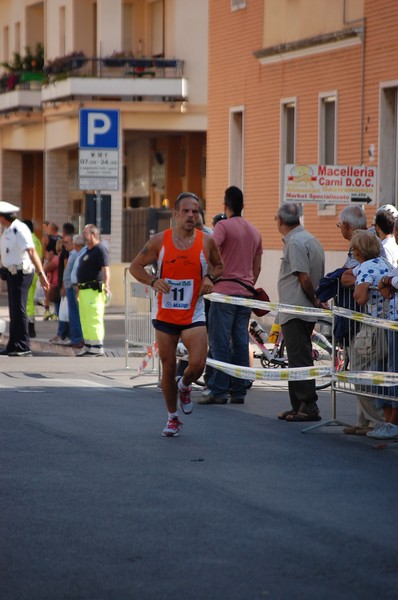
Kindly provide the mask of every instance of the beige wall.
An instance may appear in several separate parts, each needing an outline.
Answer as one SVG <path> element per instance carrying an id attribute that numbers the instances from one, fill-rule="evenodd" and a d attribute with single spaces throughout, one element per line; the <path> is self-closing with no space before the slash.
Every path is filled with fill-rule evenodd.
<path id="1" fill-rule="evenodd" d="M 4 150 L 14 150 L 37 151 L 43 150 L 44 146 L 43 128 L 41 122 L 23 127 L 8 127 L 2 129 L 1 144 L 1 148 Z"/>
<path id="2" fill-rule="evenodd" d="M 184 58 L 185 62 L 185 66 L 184 73 L 189 83 L 188 93 L 189 95 L 189 104 L 207 105 L 208 43 L 208 4 L 207 0 L 174 0 L 175 5 L 174 9 L 175 13 L 174 25 L 175 29 L 174 41 L 175 47 L 174 55 L 178 58 Z"/>
<path id="3" fill-rule="evenodd" d="M 145 193 L 150 185 L 150 139 L 162 137 L 172 140 L 174 133 L 182 136 L 196 132 L 203 134 L 207 128 L 208 0 L 164 0 L 165 35 L 164 44 L 166 58 L 177 58 L 185 61 L 185 75 L 188 80 L 189 107 L 186 112 L 176 112 L 174 107 L 165 102 L 146 104 L 133 102 L 95 101 L 90 98 L 82 102 L 87 108 L 121 108 L 120 181 L 125 157 L 131 178 L 127 195 L 139 195 L 137 186 L 144 180 Z M 44 216 L 61 224 L 69 218 L 72 200 L 81 198 L 84 194 L 76 189 L 76 157 L 73 166 L 68 157 L 72 149 L 77 155 L 78 139 L 78 104 L 61 101 L 47 107 L 44 117 L 39 122 L 7 123 L 0 120 L 0 183 L 2 191 L 6 190 L 6 199 L 18 204 L 21 196 L 21 152 L 38 150 L 44 152 L 45 185 Z M 103 57 L 123 48 L 123 0 L 97 0 L 97 32 L 95 32 L 94 0 L 47 0 L 41 4 L 45 9 L 46 21 L 43 26 L 45 54 L 48 61 L 61 55 L 60 30 L 60 8 L 65 8 L 65 52 L 82 51 L 89 57 Z M 123 304 L 123 266 L 120 262 L 121 255 L 123 190 L 112 192 L 112 234 L 103 238 L 110 250 L 114 303 Z M 147 0 L 131 0 L 133 29 L 131 37 L 134 54 L 150 55 L 152 46 L 151 3 Z M 25 7 L 40 4 L 35 0 L 1 0 L 0 5 L 0 56 L 2 61 L 2 27 L 9 26 L 10 56 L 14 49 L 15 23 L 21 22 L 21 49 L 25 46 Z M 141 142 L 123 144 L 124 136 L 131 132 L 137 137 L 137 130 L 142 137 Z M 186 176 L 191 182 L 194 178 L 188 163 Z M 180 182 L 177 165 L 173 190 Z M 200 160 L 198 159 L 197 172 L 200 178 Z M 127 158 L 122 152 L 127 146 Z M 13 176 L 17 183 L 11 183 Z"/>
<path id="4" fill-rule="evenodd" d="M 264 0 L 264 47 L 282 44 L 341 30 L 345 28 L 344 18 L 349 21 L 363 17 L 363 0 Z M 344 16 L 344 4 L 346 8 Z"/>

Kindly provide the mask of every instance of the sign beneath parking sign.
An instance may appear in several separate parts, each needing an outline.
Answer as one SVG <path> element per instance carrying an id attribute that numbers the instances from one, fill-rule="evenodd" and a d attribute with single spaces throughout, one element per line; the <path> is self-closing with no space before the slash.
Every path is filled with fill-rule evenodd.
<path id="1" fill-rule="evenodd" d="M 79 189 L 86 190 L 119 190 L 119 110 L 81 109 L 79 113 Z"/>

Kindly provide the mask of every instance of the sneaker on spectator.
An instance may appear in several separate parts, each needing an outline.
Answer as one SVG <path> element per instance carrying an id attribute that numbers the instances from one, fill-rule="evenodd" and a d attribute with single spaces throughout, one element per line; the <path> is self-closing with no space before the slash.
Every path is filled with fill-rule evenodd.
<path id="1" fill-rule="evenodd" d="M 182 427 L 182 423 L 177 416 L 168 420 L 166 425 L 164 429 L 163 430 L 162 435 L 166 437 L 171 437 L 179 435 L 181 427 Z"/>
<path id="2" fill-rule="evenodd" d="M 369 437 L 373 438 L 379 431 L 384 429 L 386 425 L 385 421 L 374 426 L 373 428 L 369 429 L 367 433 L 365 434 Z"/>
<path id="3" fill-rule="evenodd" d="M 385 423 L 383 427 L 378 428 L 376 431 L 372 432 L 372 435 L 366 434 L 374 439 L 380 439 L 384 440 L 389 439 L 398 439 L 398 426 L 391 423 Z"/>
<path id="4" fill-rule="evenodd" d="M 203 392 L 202 391 L 202 396 L 201 398 L 197 400 L 197 403 L 202 405 L 219 404 L 225 404 L 229 401 L 227 397 L 215 397 L 212 391 L 213 390 L 208 389 Z"/>
<path id="5" fill-rule="evenodd" d="M 183 391 L 179 389 L 178 384 L 182 377 L 181 376 L 177 378 L 177 388 L 179 403 L 182 411 L 187 415 L 192 413 L 193 408 L 193 404 L 189 393 L 193 390 L 191 386 L 187 389 Z"/>

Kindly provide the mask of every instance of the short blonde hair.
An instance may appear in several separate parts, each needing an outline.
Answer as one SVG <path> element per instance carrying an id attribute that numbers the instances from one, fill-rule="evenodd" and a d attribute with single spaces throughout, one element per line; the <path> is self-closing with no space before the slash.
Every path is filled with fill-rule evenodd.
<path id="1" fill-rule="evenodd" d="M 361 255 L 365 262 L 366 261 L 380 256 L 381 249 L 379 240 L 372 232 L 362 230 L 358 230 L 354 232 L 351 241 L 351 250 L 357 250 Z"/>
<path id="2" fill-rule="evenodd" d="M 55 250 L 56 254 L 59 254 L 62 250 L 63 244 L 63 240 L 61 239 L 57 239 L 56 242 L 55 246 Z"/>

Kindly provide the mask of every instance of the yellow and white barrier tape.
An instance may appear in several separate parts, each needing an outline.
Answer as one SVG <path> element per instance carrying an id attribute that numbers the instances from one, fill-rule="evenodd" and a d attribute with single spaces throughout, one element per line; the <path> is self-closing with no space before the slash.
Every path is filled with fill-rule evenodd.
<path id="1" fill-rule="evenodd" d="M 314 307 L 305 307 L 279 303 L 258 301 L 253 299 L 226 295 L 213 292 L 203 297 L 209 300 L 215 302 L 245 306 L 253 308 L 265 309 L 276 312 L 318 317 L 327 317 L 331 318 L 333 314 L 385 329 L 389 329 L 394 331 L 398 331 L 398 321 L 394 321 L 380 318 L 369 315 L 341 307 L 333 307 L 333 309 L 322 309 Z"/>
<path id="2" fill-rule="evenodd" d="M 387 372 L 371 371 L 356 372 L 350 371 L 342 371 L 331 374 L 334 382 L 368 385 L 398 386 L 398 373 Z"/>
<path id="3" fill-rule="evenodd" d="M 372 325 L 380 328 L 398 331 L 398 322 L 386 319 L 376 317 L 348 309 L 340 307 L 333 307 L 333 313 L 339 316 L 345 317 L 356 321 L 362 322 L 364 324 Z"/>
<path id="4" fill-rule="evenodd" d="M 242 306 L 246 306 L 252 308 L 256 308 L 278 312 L 282 312 L 292 314 L 297 314 L 318 317 L 332 317 L 332 310 L 313 307 L 305 307 L 279 303 L 259 301 L 249 298 L 230 296 L 214 292 L 203 297 L 211 301 Z"/>
<path id="5" fill-rule="evenodd" d="M 398 386 L 398 373 L 382 372 L 373 371 L 355 372 L 347 371 L 335 372 L 329 367 L 304 367 L 277 369 L 258 369 L 250 367 L 238 366 L 208 358 L 206 361 L 208 365 L 225 373 L 230 376 L 245 379 L 252 381 L 296 381 L 313 379 L 330 376 L 333 380 L 342 383 L 346 383 L 367 385 Z"/>
<path id="6" fill-rule="evenodd" d="M 292 381 L 314 379 L 318 377 L 324 377 L 331 376 L 335 381 L 355 384 L 393 386 L 398 385 L 398 373 L 365 371 L 357 373 L 344 371 L 336 372 L 330 367 L 305 367 L 278 369 L 258 369 L 233 365 L 212 359 L 207 359 L 206 363 L 210 366 L 219 370 L 231 376 L 252 381 Z M 398 331 L 398 322 L 376 317 L 341 307 L 335 307 L 331 310 L 269 302 L 258 301 L 248 298 L 231 296 L 212 292 L 214 293 L 203 296 L 211 301 L 255 308 L 266 309 L 271 311 L 310 316 L 332 317 L 333 314 L 385 329 Z"/>
<path id="7" fill-rule="evenodd" d="M 329 367 L 303 367 L 276 369 L 259 369 L 248 367 L 234 365 L 208 358 L 206 364 L 231 376 L 238 378 L 246 379 L 252 381 L 292 381 L 314 379 L 318 377 L 331 376 L 333 370 Z"/>

